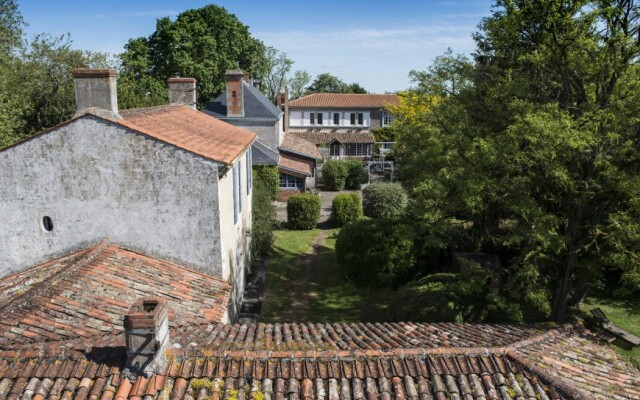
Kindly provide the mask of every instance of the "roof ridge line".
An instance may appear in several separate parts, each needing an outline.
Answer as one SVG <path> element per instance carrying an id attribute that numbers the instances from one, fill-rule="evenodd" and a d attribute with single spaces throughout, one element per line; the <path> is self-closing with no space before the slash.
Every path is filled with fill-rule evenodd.
<path id="1" fill-rule="evenodd" d="M 505 353 L 510 350 L 518 350 L 518 348 L 525 347 L 557 336 L 568 331 L 576 330 L 576 326 L 573 324 L 566 324 L 561 326 L 553 328 L 540 334 L 524 339 L 517 341 L 501 347 Z"/>
<path id="2" fill-rule="evenodd" d="M 546 382 L 558 390 L 564 395 L 574 400 L 596 400 L 596 397 L 584 392 L 584 391 L 569 383 L 565 379 L 555 375 L 550 374 L 546 369 L 536 365 L 526 357 L 518 353 L 517 349 L 510 348 L 505 351 L 505 355 L 514 360 L 521 368 L 526 369 Z"/>
<path id="3" fill-rule="evenodd" d="M 12 312 L 26 302 L 31 300 L 35 297 L 40 295 L 51 289 L 54 285 L 94 260 L 110 245 L 109 240 L 105 239 L 99 243 L 87 249 L 87 253 L 79 257 L 79 259 L 72 262 L 64 268 L 52 279 L 46 280 L 30 288 L 20 296 L 13 299 L 8 302 L 0 308 L 5 313 Z"/>

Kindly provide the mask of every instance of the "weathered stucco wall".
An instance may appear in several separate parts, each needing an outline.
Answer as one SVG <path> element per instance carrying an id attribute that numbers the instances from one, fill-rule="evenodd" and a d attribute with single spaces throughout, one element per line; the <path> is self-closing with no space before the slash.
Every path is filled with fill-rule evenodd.
<path id="1" fill-rule="evenodd" d="M 218 206 L 219 201 L 217 164 L 166 144 L 161 143 L 109 122 L 90 116 L 86 116 L 65 126 L 0 152 L 0 277 L 93 242 L 107 238 L 114 242 L 148 254 L 175 260 L 222 278 L 222 261 Z M 53 221 L 53 230 L 47 233 L 41 221 L 48 215 Z"/>

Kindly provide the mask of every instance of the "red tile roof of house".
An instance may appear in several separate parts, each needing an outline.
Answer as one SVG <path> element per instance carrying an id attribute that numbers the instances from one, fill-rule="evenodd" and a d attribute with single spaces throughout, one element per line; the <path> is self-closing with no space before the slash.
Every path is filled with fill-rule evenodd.
<path id="1" fill-rule="evenodd" d="M 296 173 L 301 175 L 310 176 L 312 175 L 312 167 L 309 162 L 305 162 L 285 153 L 280 153 L 278 161 L 278 167 L 290 172 Z"/>
<path id="2" fill-rule="evenodd" d="M 126 110 L 120 112 L 123 119 L 114 121 L 119 124 L 165 142 L 212 160 L 227 164 L 231 164 L 249 147 L 256 137 L 254 133 L 234 126 L 188 107 L 179 105 L 164 106 Z"/>
<path id="3" fill-rule="evenodd" d="M 335 140 L 341 143 L 369 143 L 373 144 L 375 141 L 374 135 L 369 130 L 363 129 L 331 129 L 311 128 L 309 129 L 293 129 L 288 131 L 288 133 L 315 144 L 326 144 Z"/>
<path id="4" fill-rule="evenodd" d="M 230 287 L 226 282 L 174 263 L 153 258 L 105 242 L 94 246 L 1 279 L 0 286 L 0 348 L 10 348 L 47 342 L 55 347 L 55 342 L 71 340 L 83 346 L 100 343 L 105 335 L 123 336 L 122 317 L 136 298 L 150 295 L 163 297 L 171 302 L 169 315 L 170 323 L 174 329 L 189 325 L 207 324 L 220 322 L 226 310 L 230 294 Z"/>
<path id="5" fill-rule="evenodd" d="M 283 150 L 298 154 L 307 156 L 316 159 L 321 159 L 322 157 L 317 148 L 315 144 L 299 137 L 295 135 L 286 133 L 284 138 L 280 147 Z"/>
<path id="6" fill-rule="evenodd" d="M 640 395 L 640 372 L 587 331 L 577 325 L 550 329 L 541 326 L 437 323 L 269 323 L 225 325 L 217 323 L 229 293 L 228 284 L 172 263 L 158 260 L 104 242 L 0 280 L 0 373 L 0 399 L 14 400 L 99 400 L 110 400 L 299 399 L 534 399 L 637 399 Z M 122 317 L 134 299 L 150 294 L 165 298 L 170 312 L 171 345 L 166 351 L 168 365 L 149 376 L 126 373 Z"/>
<path id="7" fill-rule="evenodd" d="M 330 108 L 363 109 L 382 109 L 389 105 L 394 105 L 398 103 L 398 94 L 347 94 L 325 93 L 314 93 L 289 102 L 289 108 Z"/>

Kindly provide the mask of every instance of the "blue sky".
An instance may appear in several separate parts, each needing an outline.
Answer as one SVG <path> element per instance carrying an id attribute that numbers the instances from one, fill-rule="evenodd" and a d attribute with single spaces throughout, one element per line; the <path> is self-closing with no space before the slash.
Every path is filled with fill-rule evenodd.
<path id="1" fill-rule="evenodd" d="M 426 69 L 435 57 L 450 47 L 457 53 L 471 53 L 475 47 L 471 37 L 481 19 L 490 14 L 491 0 L 417 0 L 413 1 L 395 0 L 376 1 L 344 0 L 303 1 L 229 0 L 212 2 L 224 7 L 250 28 L 251 34 L 265 43 L 287 53 L 295 62 L 292 70 L 305 69 L 313 76 L 326 71 L 349 83 L 358 82 L 370 92 L 380 93 L 405 89 L 410 86 L 408 71 Z M 58 35 L 70 33 L 76 48 L 117 54 L 123 50 L 123 45 L 131 38 L 150 35 L 155 29 L 156 19 L 166 16 L 173 18 L 184 10 L 201 7 L 213 1 L 180 1 L 176 0 L 134 1 L 111 0 L 107 2 L 62 0 L 54 1 L 19 0 L 20 11 L 28 25 L 26 32 L 29 38 L 42 32 Z"/>

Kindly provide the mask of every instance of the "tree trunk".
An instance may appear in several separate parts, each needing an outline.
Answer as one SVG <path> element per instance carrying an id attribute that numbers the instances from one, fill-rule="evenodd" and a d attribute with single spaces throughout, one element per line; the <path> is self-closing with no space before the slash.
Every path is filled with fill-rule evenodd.
<path id="1" fill-rule="evenodd" d="M 590 274 L 586 272 L 582 272 L 579 276 L 573 293 L 571 297 L 568 301 L 568 306 L 573 308 L 579 306 L 584 300 L 586 296 L 588 289 L 588 285 Z"/>

